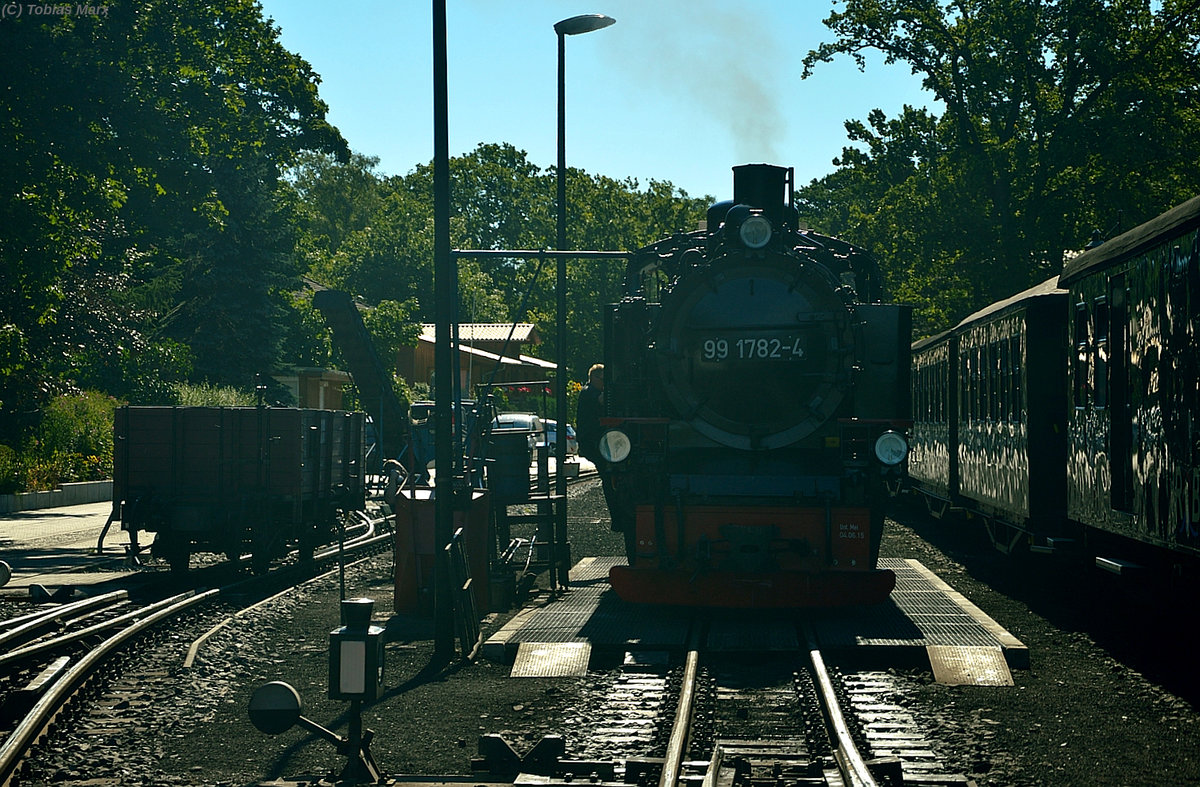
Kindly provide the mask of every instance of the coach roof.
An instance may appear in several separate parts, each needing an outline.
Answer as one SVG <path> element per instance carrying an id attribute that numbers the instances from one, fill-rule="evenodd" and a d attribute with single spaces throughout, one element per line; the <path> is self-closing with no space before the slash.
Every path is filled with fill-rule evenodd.
<path id="1" fill-rule="evenodd" d="M 1005 299 L 992 304 L 968 316 L 955 326 L 956 331 L 969 325 L 1000 314 L 1040 297 L 1059 295 L 1065 295 L 1066 291 L 1059 287 L 1060 277 L 1055 276 L 1039 284 L 1029 288 Z"/>
<path id="2" fill-rule="evenodd" d="M 1181 234 L 1200 226 L 1200 196 L 1197 196 L 1122 234 L 1080 254 L 1066 263 L 1060 278 L 1060 284 L 1065 287 L 1090 271 L 1110 266 L 1141 253 L 1159 243 L 1163 238 Z"/>

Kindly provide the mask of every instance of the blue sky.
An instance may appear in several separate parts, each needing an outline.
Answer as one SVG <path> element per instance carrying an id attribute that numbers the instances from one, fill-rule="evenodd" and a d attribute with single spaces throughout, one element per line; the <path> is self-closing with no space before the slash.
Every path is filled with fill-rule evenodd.
<path id="1" fill-rule="evenodd" d="M 557 43 L 553 23 L 576 14 L 602 13 L 616 18 L 616 25 L 566 40 L 567 165 L 618 179 L 667 180 L 693 196 L 731 197 L 733 165 L 764 162 L 794 167 L 801 186 L 834 170 L 832 160 L 846 144 L 844 120 L 865 118 L 874 107 L 894 118 L 905 104 L 938 108 L 905 64 L 886 66 L 878 55 L 871 56 L 864 74 L 847 58 L 818 66 L 810 79 L 801 81 L 803 55 L 833 35 L 821 22 L 831 7 L 827 0 L 584 0 L 447 0 L 450 155 L 466 154 L 481 142 L 507 142 L 527 152 L 532 163 L 545 169 L 556 162 Z M 262 0 L 264 11 L 280 27 L 283 44 L 309 61 L 322 79 L 320 93 L 330 107 L 329 116 L 356 152 L 379 157 L 383 174 L 404 174 L 433 158 L 431 4 L 428 0 Z"/>

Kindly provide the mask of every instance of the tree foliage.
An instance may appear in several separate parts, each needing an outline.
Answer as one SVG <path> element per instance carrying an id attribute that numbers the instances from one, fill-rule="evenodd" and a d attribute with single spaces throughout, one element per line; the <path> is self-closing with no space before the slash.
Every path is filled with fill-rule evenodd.
<path id="1" fill-rule="evenodd" d="M 423 164 L 404 176 L 378 177 L 371 159 L 354 155 L 346 164 L 322 157 L 305 157 L 291 178 L 296 212 L 305 231 L 300 245 L 309 251 L 310 275 L 323 286 L 347 290 L 372 306 L 402 301 L 405 314 L 416 323 L 434 321 L 432 166 Z M 555 173 L 530 163 L 525 152 L 507 144 L 481 144 L 469 154 L 451 159 L 451 246 L 458 249 L 511 250 L 553 248 L 555 237 Z M 635 248 L 679 228 L 694 228 L 710 200 L 690 198 L 667 182 L 652 181 L 644 191 L 634 179 L 619 181 L 573 169 L 568 174 L 568 248 L 622 251 Z M 458 319 L 462 322 L 534 321 L 545 341 L 535 352 L 547 358 L 557 358 L 556 335 L 555 263 L 545 260 L 490 256 L 458 258 Z M 565 355 L 569 372 L 577 378 L 602 357 L 601 307 L 620 298 L 625 269 L 622 262 L 578 260 L 568 262 L 568 344 Z"/>
<path id="2" fill-rule="evenodd" d="M 284 295 L 300 271 L 290 253 L 291 229 L 275 196 L 280 175 L 304 149 L 346 154 L 345 142 L 326 121 L 310 66 L 280 45 L 277 32 L 252 0 L 182 0 L 170 3 L 112 2 L 101 16 L 72 7 L 73 14 L 8 17 L 0 27 L 0 306 L 0 406 L 7 429 L 0 439 L 13 440 L 32 425 L 47 394 L 86 385 L 136 400 L 165 396 L 166 384 L 188 372 L 214 381 L 247 383 L 246 375 L 271 368 L 280 337 Z"/>
<path id="3" fill-rule="evenodd" d="M 133 402 L 172 401 L 180 381 L 247 387 L 256 374 L 288 365 L 328 365 L 337 355 L 303 281 L 349 291 L 372 307 L 365 320 L 388 358 L 434 316 L 432 165 L 389 177 L 371 156 L 353 155 L 326 119 L 312 67 L 280 45 L 277 31 L 252 0 L 181 0 L 165 5 L 120 0 L 106 14 L 24 15 L 0 26 L 0 444 L 30 435 L 51 397 L 87 387 Z M 846 122 L 847 145 L 832 172 L 798 192 L 806 222 L 877 251 L 895 297 L 918 306 L 918 332 L 937 331 L 975 308 L 1058 272 L 1065 252 L 1084 245 L 1096 227 L 1108 234 L 1132 226 L 1199 192 L 1200 0 L 838 0 L 826 21 L 833 38 L 802 59 L 805 76 L 835 57 L 881 53 L 886 62 L 907 64 L 937 100 L 932 108 L 906 107 L 892 118 L 878 110 Z M 568 263 L 567 347 L 557 348 L 554 261 L 490 256 L 458 259 L 458 320 L 466 322 L 534 321 L 544 341 L 535 353 L 564 361 L 575 380 L 602 356 L 602 306 L 621 297 L 625 268 L 620 261 L 573 260 Z M 556 171 L 538 167 L 512 144 L 495 141 L 451 160 L 451 244 L 458 249 L 544 249 L 555 244 Z M 624 251 L 696 225 L 712 198 L 691 198 L 666 181 L 618 180 L 572 168 L 567 174 L 567 248 Z"/>
<path id="4" fill-rule="evenodd" d="M 845 54 L 863 64 L 865 51 L 881 52 L 886 62 L 907 64 L 942 106 L 941 115 L 909 107 L 892 121 L 876 110 L 866 121 L 846 124 L 851 142 L 834 173 L 803 192 L 812 216 L 832 229 L 867 239 L 891 261 L 890 276 L 897 290 L 921 303 L 927 329 L 1059 271 L 1065 250 L 1081 248 L 1095 228 L 1130 227 L 1195 194 L 1200 175 L 1190 163 L 1200 154 L 1200 138 L 1195 133 L 1200 86 L 1200 5 L 1192 0 L 966 0 L 846 0 L 824 21 L 836 37 L 804 57 L 805 77 L 820 63 Z"/>

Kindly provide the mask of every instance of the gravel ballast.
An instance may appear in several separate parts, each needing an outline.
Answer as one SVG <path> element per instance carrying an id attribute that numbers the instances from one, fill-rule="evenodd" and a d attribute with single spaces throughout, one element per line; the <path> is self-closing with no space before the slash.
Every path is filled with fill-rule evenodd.
<path id="1" fill-rule="evenodd" d="M 1098 574 L 1050 562 L 1004 558 L 984 543 L 972 522 L 932 520 L 910 511 L 888 525 L 882 555 L 919 560 L 1029 646 L 1031 669 L 1013 671 L 1015 687 L 953 687 L 936 684 L 926 672 L 905 673 L 921 715 L 957 745 L 941 754 L 954 768 L 982 785 L 1154 785 L 1200 783 L 1200 721 L 1197 682 L 1193 669 L 1196 597 L 1140 601 Z M 236 785 L 340 771 L 343 762 L 330 744 L 297 727 L 272 738 L 251 726 L 246 709 L 253 690 L 269 680 L 284 680 L 301 692 L 305 717 L 345 735 L 348 703 L 327 699 L 329 634 L 339 621 L 339 584 L 335 573 L 236 620 L 206 642 L 191 670 L 181 666 L 191 639 L 162 637 L 146 659 L 131 659 L 122 676 L 123 688 L 44 750 L 23 784 Z M 566 736 L 568 757 L 583 744 L 572 740 L 573 715 L 591 689 L 587 678 L 509 679 L 509 665 L 486 661 L 433 667 L 433 621 L 418 615 L 392 613 L 391 556 L 380 556 L 347 571 L 347 595 L 375 598 L 375 620 L 387 628 L 385 688 L 381 699 L 363 709 L 364 726 L 376 731 L 371 753 L 388 775 L 469 774 L 479 734 L 500 732 L 521 752 L 548 733 Z M 574 557 L 622 554 L 621 540 L 609 530 L 598 485 L 588 481 L 573 489 L 569 529 Z M 502 625 L 512 612 L 487 617 L 484 636 Z"/>

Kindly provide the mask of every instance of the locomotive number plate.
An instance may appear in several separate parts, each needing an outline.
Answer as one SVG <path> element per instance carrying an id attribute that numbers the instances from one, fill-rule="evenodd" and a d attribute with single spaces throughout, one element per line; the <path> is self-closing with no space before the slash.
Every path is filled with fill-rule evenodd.
<path id="1" fill-rule="evenodd" d="M 774 337 L 728 337 L 706 338 L 700 342 L 701 360 L 713 362 L 729 361 L 778 360 L 783 361 L 804 359 L 806 355 L 802 338 L 798 336 L 778 336 Z"/>

